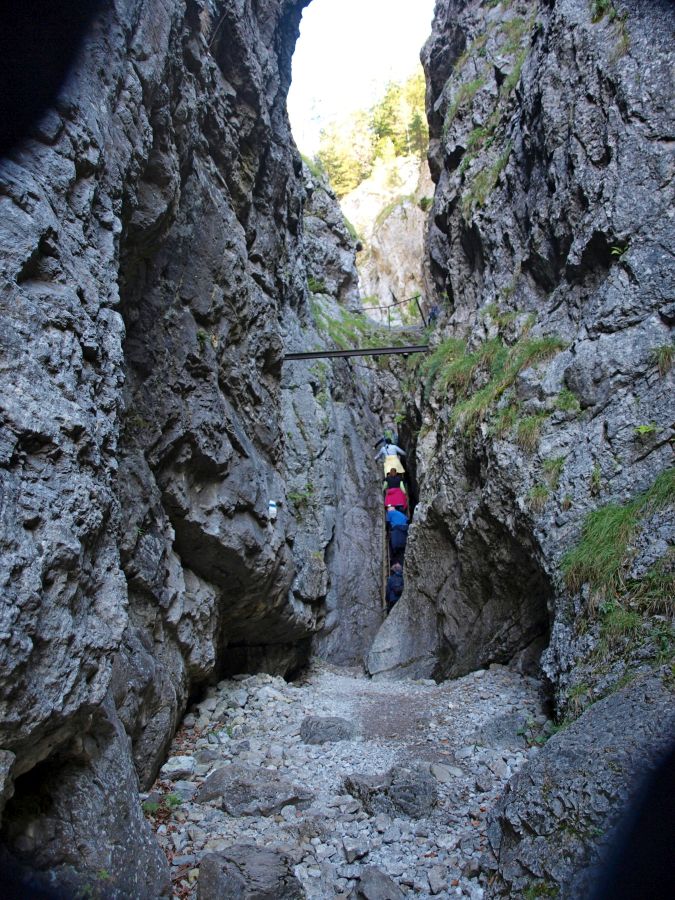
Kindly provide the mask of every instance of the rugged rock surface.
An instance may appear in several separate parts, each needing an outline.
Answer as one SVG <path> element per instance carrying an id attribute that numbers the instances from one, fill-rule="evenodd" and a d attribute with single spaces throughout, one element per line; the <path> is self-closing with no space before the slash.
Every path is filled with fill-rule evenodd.
<path id="1" fill-rule="evenodd" d="M 406 157 L 389 162 L 379 161 L 372 175 L 340 201 L 348 219 L 353 222 L 364 243 L 363 249 L 357 256 L 360 288 L 365 307 L 389 306 L 394 302 L 426 295 L 424 242 L 429 209 L 434 190 L 426 161 L 420 165 L 417 157 Z M 398 324 L 403 320 L 419 321 L 419 312 L 413 304 L 409 307 L 393 307 L 390 314 L 381 309 L 375 309 L 370 313 L 376 320 Z"/>
<path id="2" fill-rule="evenodd" d="M 368 386 L 354 387 L 347 365 L 330 373 L 328 390 L 315 403 L 307 376 L 296 375 L 310 393 L 293 411 L 280 379 L 284 344 L 295 350 L 315 334 L 307 303 L 309 271 L 303 258 L 305 181 L 284 111 L 293 48 L 304 0 L 273 0 L 253 7 L 210 0 L 132 0 L 106 7 L 90 35 L 69 85 L 26 142 L 1 164 L 3 373 L 0 451 L 2 530 L 1 761 L 3 802 L 16 793 L 4 823 L 4 841 L 54 873 L 112 871 L 109 895 L 159 896 L 163 885 L 162 863 L 135 808 L 133 764 L 143 785 L 153 781 L 190 692 L 217 672 L 261 668 L 288 673 L 307 660 L 312 637 L 341 603 L 373 603 L 360 561 L 370 548 L 359 538 L 378 506 L 363 459 L 372 426 L 351 393 L 366 397 Z M 307 236 L 308 258 L 325 269 L 326 286 L 343 302 L 354 300 L 353 247 L 328 199 L 318 205 L 316 194 Z M 316 518 L 303 525 L 289 497 L 301 464 L 319 486 Z M 116 813 L 93 824 L 80 800 L 88 793 Z M 54 801 L 49 818 L 23 801 L 37 790 Z M 326 417 L 336 436 L 329 455 L 317 422 Z M 363 643 L 345 640 L 350 658 L 363 652 Z M 365 634 L 378 626 L 377 596 Z M 276 522 L 268 521 L 269 500 L 280 503 Z M 338 495 L 352 502 L 336 512 Z M 292 445 L 304 428 L 304 444 Z"/>
<path id="3" fill-rule="evenodd" d="M 423 607 L 420 620 L 436 632 L 434 656 L 425 666 L 437 675 L 456 674 L 490 659 L 508 660 L 554 626 L 550 661 L 573 603 L 558 578 L 561 557 L 578 536 L 583 516 L 599 504 L 630 499 L 670 463 L 672 372 L 659 372 L 657 350 L 670 347 L 672 316 L 666 301 L 671 270 L 667 239 L 672 192 L 663 137 L 673 129 L 663 98 L 670 93 L 671 46 L 661 36 L 665 4 L 649 11 L 627 6 L 627 19 L 591 21 L 591 8 L 580 3 L 491 5 L 440 3 L 433 34 L 423 54 L 430 84 L 431 160 L 437 187 L 429 244 L 434 276 L 445 297 L 446 319 L 438 339 L 457 336 L 470 375 L 464 385 L 442 366 L 434 387 L 428 369 L 422 370 L 421 427 L 418 444 L 420 501 L 410 539 L 409 588 L 397 611 L 402 620 L 407 605 Z M 489 367 L 495 356 L 515 350 L 516 360 L 500 384 Z M 414 654 L 402 648 L 372 667 L 385 672 L 406 664 Z M 528 446 L 520 427 L 524 419 L 537 419 L 535 440 Z M 650 58 L 649 84 L 636 77 L 641 60 Z M 640 439 L 639 424 L 654 422 L 648 441 Z M 563 667 L 551 661 L 549 676 L 558 681 Z M 547 360 L 536 355 L 548 339 Z M 488 343 L 494 356 L 480 357 Z"/>
<path id="4" fill-rule="evenodd" d="M 403 681 L 383 683 L 369 679 L 359 672 L 315 662 L 299 681 L 288 683 L 276 675 L 238 676 L 209 688 L 206 697 L 190 709 L 171 746 L 172 755 L 143 804 L 170 862 L 174 893 L 187 899 L 199 896 L 212 879 L 214 856 L 229 855 L 233 845 L 244 844 L 290 859 L 290 868 L 310 900 L 332 897 L 463 897 L 481 900 L 488 879 L 479 869 L 487 845 L 488 814 L 509 777 L 541 753 L 533 743 L 549 728 L 536 681 L 499 666 L 443 683 Z M 232 771 L 232 781 L 257 779 L 269 797 L 281 780 L 297 786 L 311 802 L 289 800 L 277 813 L 226 803 L 235 795 L 208 787 L 227 776 Z M 350 738 L 312 746 L 302 739 L 305 721 L 339 717 L 355 724 L 359 733 Z M 255 882 L 252 875 L 246 877 L 250 889 Z"/>
<path id="5" fill-rule="evenodd" d="M 672 682 L 664 684 L 662 677 L 646 676 L 635 680 L 629 687 L 600 701 L 568 729 L 552 737 L 540 754 L 509 783 L 494 812 L 488 831 L 497 866 L 497 877 L 492 882 L 488 896 L 512 897 L 528 889 L 539 891 L 539 897 L 557 889 L 561 899 L 590 896 L 598 870 L 615 838 L 618 813 L 639 791 L 646 774 L 665 755 L 675 734 L 675 708 Z M 604 843 L 597 847 L 598 837 Z"/>
<path id="6" fill-rule="evenodd" d="M 494 660 L 535 671 L 541 661 L 560 718 L 573 719 L 590 703 L 635 677 L 642 679 L 672 653 L 672 506 L 673 317 L 672 302 L 672 138 L 673 48 L 667 35 L 674 22 L 672 4 L 549 2 L 480 3 L 445 0 L 437 4 L 433 33 L 422 55 L 427 74 L 431 172 L 437 186 L 429 233 L 430 267 L 444 311 L 434 356 L 421 369 L 413 416 L 421 421 L 416 458 L 420 497 L 407 548 L 405 594 L 376 637 L 367 665 L 379 677 L 458 675 Z M 545 788 L 537 787 L 544 814 L 524 813 L 523 831 L 510 852 L 511 810 L 528 809 L 528 788 L 524 777 L 510 790 L 500 819 L 498 878 L 521 889 L 524 868 L 537 862 L 551 882 L 544 889 L 566 891 L 594 854 L 595 831 L 572 843 L 566 869 L 546 870 L 548 824 L 556 817 Z M 589 586 L 590 576 L 564 579 L 566 553 L 578 543 L 590 511 L 628 513 L 630 537 L 614 546 L 618 568 Z M 563 796 L 569 783 L 560 762 L 585 728 L 588 752 L 602 727 L 590 710 L 579 722 L 579 730 L 558 738 L 546 749 L 551 789 Z M 606 819 L 614 818 L 626 795 L 621 776 L 589 770 L 589 791 L 608 794 Z M 648 755 L 657 744 L 649 714 L 637 708 L 635 723 Z M 629 691 L 608 700 L 618 723 L 628 713 Z"/>

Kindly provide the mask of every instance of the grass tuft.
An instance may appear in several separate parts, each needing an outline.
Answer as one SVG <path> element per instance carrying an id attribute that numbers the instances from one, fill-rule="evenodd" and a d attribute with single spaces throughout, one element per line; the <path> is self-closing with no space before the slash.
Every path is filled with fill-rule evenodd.
<path id="1" fill-rule="evenodd" d="M 537 449 L 541 435 L 543 423 L 547 417 L 547 413 L 540 413 L 523 418 L 518 424 L 516 435 L 516 443 L 525 451 L 531 453 Z"/>
<path id="2" fill-rule="evenodd" d="M 675 467 L 660 474 L 649 489 L 627 504 L 609 504 L 590 512 L 586 517 L 582 527 L 581 538 L 577 545 L 565 554 L 562 561 L 562 567 L 569 590 L 577 591 L 585 582 L 589 584 L 592 591 L 600 595 L 616 594 L 624 590 L 622 571 L 627 561 L 629 544 L 639 527 L 639 523 L 650 511 L 660 509 L 675 502 Z"/>
<path id="3" fill-rule="evenodd" d="M 564 468 L 566 458 L 565 455 L 545 460 L 542 467 L 547 481 L 552 489 L 555 490 L 558 486 L 562 472 Z"/>
<path id="4" fill-rule="evenodd" d="M 564 388 L 558 395 L 556 401 L 556 408 L 562 411 L 575 413 L 579 412 L 581 408 L 579 400 L 571 390 Z"/>
<path id="5" fill-rule="evenodd" d="M 545 484 L 541 483 L 532 487 L 527 496 L 528 503 L 531 509 L 535 512 L 541 512 L 545 507 L 550 495 L 549 487 Z"/>
<path id="6" fill-rule="evenodd" d="M 461 107 L 472 102 L 477 93 L 486 83 L 486 75 L 483 73 L 476 78 L 468 82 L 464 82 L 460 85 L 448 107 L 443 126 L 443 137 L 445 137 L 451 124 Z"/>
<path id="7" fill-rule="evenodd" d="M 656 365 L 662 378 L 668 373 L 672 367 L 675 356 L 675 344 L 672 343 L 659 346 L 652 350 L 652 360 Z"/>

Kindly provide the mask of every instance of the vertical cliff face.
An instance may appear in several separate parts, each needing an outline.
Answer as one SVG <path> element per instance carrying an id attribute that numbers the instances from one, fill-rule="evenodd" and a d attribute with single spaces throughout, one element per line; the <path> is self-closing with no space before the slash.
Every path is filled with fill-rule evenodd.
<path id="1" fill-rule="evenodd" d="M 667 237 L 672 196 L 666 136 L 673 129 L 668 108 L 670 47 L 660 37 L 665 6 L 648 14 L 628 7 L 626 16 L 592 18 L 592 4 L 521 4 L 444 3 L 438 7 L 433 34 L 423 54 L 429 78 L 430 156 L 437 187 L 429 238 L 432 270 L 447 313 L 432 359 L 420 371 L 422 424 L 418 447 L 422 490 L 411 545 L 412 592 L 432 609 L 437 674 L 454 674 L 493 660 L 507 661 L 554 625 L 554 640 L 548 658 L 553 679 L 559 679 L 563 666 L 552 658 L 572 600 L 559 579 L 561 558 L 575 541 L 587 512 L 609 501 L 624 502 L 649 486 L 670 463 L 668 401 L 673 383 L 668 363 L 659 367 L 659 354 L 668 355 L 673 320 L 668 288 L 671 257 Z M 445 559 L 432 584 L 425 571 L 431 558 Z M 649 80 L 640 73 L 640 59 L 649 59 Z"/>
<path id="2" fill-rule="evenodd" d="M 135 803 L 135 769 L 143 785 L 152 781 L 190 692 L 219 672 L 262 667 L 287 674 L 307 659 L 312 637 L 325 623 L 332 590 L 351 600 L 365 597 L 336 557 L 354 558 L 359 533 L 336 543 L 329 509 L 337 490 L 351 492 L 356 526 L 374 510 L 362 469 L 363 445 L 372 438 L 361 411 L 347 412 L 355 386 L 338 371 L 318 408 L 337 422 L 339 451 L 322 463 L 319 443 L 311 462 L 325 488 L 320 540 L 312 543 L 294 508 L 289 478 L 299 468 L 295 438 L 305 410 L 291 410 L 280 385 L 283 349 L 315 334 L 309 312 L 303 226 L 304 180 L 287 121 L 285 99 L 303 0 L 234 4 L 208 0 L 139 1 L 109 5 L 92 29 L 67 89 L 26 142 L 1 164 L 3 361 L 1 446 L 3 606 L 1 700 L 4 843 L 36 865 L 62 873 L 114 871 L 114 896 L 160 896 L 165 872 Z M 335 297 L 355 283 L 352 246 L 330 227 L 321 239 L 325 259 L 338 255 L 343 270 Z M 344 475 L 332 482 L 326 470 L 341 461 Z M 270 499 L 280 504 L 276 522 L 267 519 Z"/>
<path id="3" fill-rule="evenodd" d="M 673 534 L 672 427 L 672 132 L 672 6 L 666 3 L 492 2 L 443 1 L 437 4 L 433 33 L 423 53 L 431 134 L 430 161 L 436 189 L 428 243 L 431 271 L 445 309 L 433 354 L 421 368 L 416 406 L 422 421 L 417 450 L 420 499 L 406 557 L 406 592 L 375 640 L 368 668 L 384 677 L 405 673 L 446 677 L 499 661 L 547 674 L 561 720 L 633 680 L 633 693 L 662 694 L 656 705 L 663 714 L 673 687 L 648 680 L 670 651 Z M 608 833 L 637 767 L 658 754 L 660 740 L 648 715 L 642 716 L 625 688 L 574 733 L 557 735 L 546 748 L 545 763 L 515 784 L 495 820 L 493 892 L 510 896 L 531 886 L 580 897 L 597 832 Z M 592 749 L 597 727 L 617 735 L 628 728 L 636 739 L 614 778 L 605 779 Z M 554 788 L 562 808 L 548 798 L 557 752 L 578 754 L 582 746 L 589 803 L 581 780 L 560 768 Z M 547 863 L 563 847 L 564 864 Z M 579 545 L 584 555 L 567 555 Z"/>

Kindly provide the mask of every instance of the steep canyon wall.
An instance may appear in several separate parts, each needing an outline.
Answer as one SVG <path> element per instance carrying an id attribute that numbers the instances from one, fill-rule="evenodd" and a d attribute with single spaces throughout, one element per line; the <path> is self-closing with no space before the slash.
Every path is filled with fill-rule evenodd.
<path id="1" fill-rule="evenodd" d="M 304 202 L 312 193 L 291 137 L 284 105 L 303 2 L 232 3 L 214 0 L 121 0 L 104 6 L 57 105 L 0 167 L 2 216 L 2 410 L 0 450 L 3 596 L 0 688 L 3 844 L 63 882 L 100 871 L 114 873 L 109 896 L 159 897 L 166 888 L 165 862 L 149 837 L 134 792 L 152 781 L 191 692 L 223 673 L 254 668 L 289 673 L 307 661 L 313 636 L 327 623 L 327 653 L 355 662 L 380 620 L 368 569 L 370 548 L 359 533 L 377 521 L 377 492 L 362 462 L 375 430 L 367 406 L 368 384 L 355 384 L 344 368 L 327 366 L 322 377 L 282 368 L 283 352 L 319 341 L 308 304 L 307 265 L 316 255 L 332 274 L 329 302 L 348 302 L 355 279 L 353 244 L 327 202 L 304 220 Z M 339 604 L 359 604 L 368 624 L 362 634 L 336 631 Z M 302 487 L 295 483 L 304 466 L 316 485 L 301 512 Z M 270 499 L 280 504 L 276 523 L 267 519 Z M 338 495 L 350 498 L 349 511 L 336 513 Z"/>
<path id="2" fill-rule="evenodd" d="M 378 677 L 459 675 L 497 661 L 547 675 L 559 718 L 572 719 L 589 705 L 617 691 L 582 717 L 577 732 L 562 732 L 547 744 L 541 767 L 513 787 L 495 821 L 493 893 L 512 897 L 534 887 L 582 897 L 597 835 L 607 834 L 635 776 L 674 734 L 667 660 L 672 647 L 673 483 L 672 457 L 673 389 L 673 94 L 672 5 L 667 3 L 491 2 L 440 0 L 423 58 L 428 80 L 431 173 L 437 185 L 428 241 L 431 271 L 445 313 L 431 358 L 418 369 L 420 385 L 410 409 L 422 420 L 416 449 L 420 496 L 406 559 L 406 591 L 377 636 L 367 664 Z M 588 525 L 619 515 L 631 520 L 611 546 L 592 544 Z M 593 747 L 602 730 L 613 735 L 606 754 L 619 753 L 622 732 L 634 735 L 609 778 Z M 583 535 L 592 562 L 585 569 L 568 555 Z M 567 753 L 575 759 L 576 773 L 555 766 Z"/>

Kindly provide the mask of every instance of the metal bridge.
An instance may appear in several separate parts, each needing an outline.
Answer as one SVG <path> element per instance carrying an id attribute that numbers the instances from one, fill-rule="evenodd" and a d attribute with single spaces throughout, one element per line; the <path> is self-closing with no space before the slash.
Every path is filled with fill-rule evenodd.
<path id="1" fill-rule="evenodd" d="M 413 353 L 427 353 L 430 345 L 424 344 L 415 345 L 349 349 L 343 350 L 322 350 L 285 354 L 283 362 L 298 360 L 329 358 L 343 358 L 357 356 L 407 355 Z"/>

